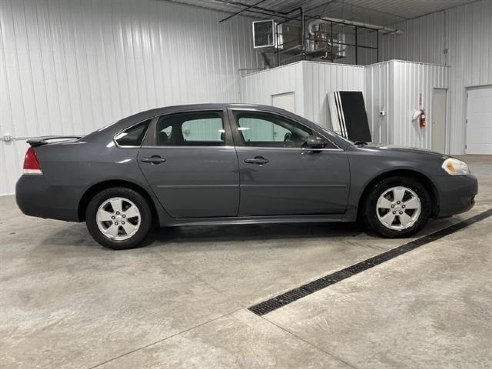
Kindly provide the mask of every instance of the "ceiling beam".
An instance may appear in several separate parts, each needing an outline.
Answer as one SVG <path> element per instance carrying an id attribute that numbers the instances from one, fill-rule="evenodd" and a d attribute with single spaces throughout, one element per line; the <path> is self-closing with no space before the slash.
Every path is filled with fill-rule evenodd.
<path id="1" fill-rule="evenodd" d="M 219 23 L 226 21 L 246 11 L 247 11 L 255 6 L 256 6 L 266 1 L 267 0 L 261 0 L 251 5 L 247 5 L 245 8 L 230 15 L 220 20 Z"/>

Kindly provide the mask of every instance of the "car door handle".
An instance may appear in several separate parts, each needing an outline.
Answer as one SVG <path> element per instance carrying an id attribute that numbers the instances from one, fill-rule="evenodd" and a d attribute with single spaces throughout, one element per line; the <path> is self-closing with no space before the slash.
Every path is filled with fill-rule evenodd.
<path id="1" fill-rule="evenodd" d="M 255 158 L 245 159 L 244 162 L 249 164 L 253 164 L 260 165 L 266 164 L 270 161 L 269 160 L 261 156 L 256 156 Z"/>
<path id="2" fill-rule="evenodd" d="M 141 159 L 141 162 L 148 163 L 157 164 L 155 165 L 162 163 L 166 161 L 166 159 L 161 157 L 157 155 L 153 156 L 144 158 Z"/>

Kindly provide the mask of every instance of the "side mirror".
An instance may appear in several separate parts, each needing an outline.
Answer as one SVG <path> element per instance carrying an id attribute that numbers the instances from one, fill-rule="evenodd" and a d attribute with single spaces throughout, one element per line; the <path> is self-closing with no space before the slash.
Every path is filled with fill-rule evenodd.
<path id="1" fill-rule="evenodd" d="M 324 139 L 320 137 L 316 136 L 309 136 L 306 141 L 305 144 L 306 147 L 312 149 L 323 149 L 325 146 L 326 148 L 326 143 Z"/>

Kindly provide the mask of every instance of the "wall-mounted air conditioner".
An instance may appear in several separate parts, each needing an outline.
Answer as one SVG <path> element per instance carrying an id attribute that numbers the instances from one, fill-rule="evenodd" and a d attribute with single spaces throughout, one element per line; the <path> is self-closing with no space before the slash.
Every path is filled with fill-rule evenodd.
<path id="1" fill-rule="evenodd" d="M 254 48 L 258 48 L 271 47 L 275 46 L 275 22 L 272 20 L 265 20 L 263 21 L 254 21 L 252 24 Z"/>

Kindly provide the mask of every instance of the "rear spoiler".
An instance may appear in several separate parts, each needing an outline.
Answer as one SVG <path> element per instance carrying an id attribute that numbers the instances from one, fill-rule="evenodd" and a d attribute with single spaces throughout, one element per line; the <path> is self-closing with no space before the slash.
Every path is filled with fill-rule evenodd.
<path id="1" fill-rule="evenodd" d="M 26 141 L 29 144 L 33 147 L 35 147 L 45 145 L 51 143 L 55 143 L 67 141 L 74 141 L 79 139 L 83 137 L 81 136 L 42 136 L 44 137 L 31 138 Z"/>

